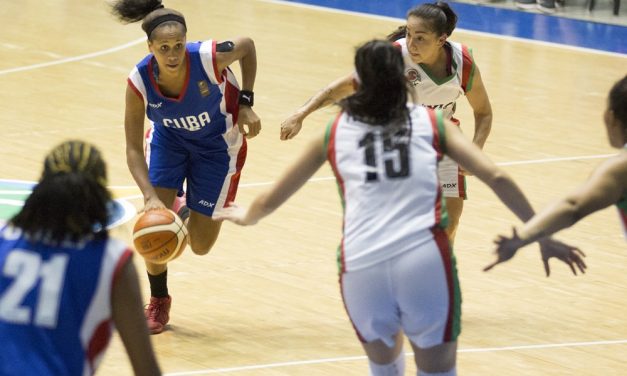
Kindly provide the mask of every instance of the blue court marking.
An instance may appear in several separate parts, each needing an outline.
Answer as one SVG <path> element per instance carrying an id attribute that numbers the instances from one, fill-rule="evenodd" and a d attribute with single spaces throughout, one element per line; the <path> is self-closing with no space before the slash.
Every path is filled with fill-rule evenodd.
<path id="1" fill-rule="evenodd" d="M 463 29 L 561 44 L 618 53 L 627 54 L 627 27 L 572 19 L 561 17 L 472 4 L 449 2 L 459 18 L 457 27 Z M 288 2 L 312 5 L 342 10 L 405 19 L 407 10 L 423 2 L 406 0 L 284 0 Z"/>
<path id="2" fill-rule="evenodd" d="M 19 212 L 27 199 L 36 183 L 17 180 L 0 179 L 0 226 Z M 110 202 L 109 208 L 109 216 L 107 228 L 111 229 L 129 221 L 136 215 L 136 210 L 134 206 L 125 200 L 121 199 L 115 199 Z"/>

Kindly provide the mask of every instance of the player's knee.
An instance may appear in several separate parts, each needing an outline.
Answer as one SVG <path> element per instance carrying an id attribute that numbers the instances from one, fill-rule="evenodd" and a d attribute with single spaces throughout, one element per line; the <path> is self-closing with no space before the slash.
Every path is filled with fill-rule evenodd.
<path id="1" fill-rule="evenodd" d="M 209 253 L 215 243 L 215 239 L 201 239 L 198 241 L 194 241 L 194 238 L 192 237 L 191 245 L 191 249 L 194 254 L 199 255 L 205 255 Z"/>
<path id="2" fill-rule="evenodd" d="M 445 343 L 428 348 L 420 348 L 412 343 L 416 365 L 419 370 L 419 375 L 424 376 L 456 376 L 456 363 L 457 341 Z"/>
<path id="3" fill-rule="evenodd" d="M 210 252 L 210 248 L 204 247 L 196 247 L 192 246 L 191 249 L 194 254 L 199 255 L 205 255 L 209 253 Z"/>

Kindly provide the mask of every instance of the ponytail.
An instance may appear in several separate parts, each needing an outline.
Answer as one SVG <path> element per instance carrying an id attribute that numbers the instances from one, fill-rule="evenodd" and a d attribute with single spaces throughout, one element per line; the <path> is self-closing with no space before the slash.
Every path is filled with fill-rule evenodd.
<path id="1" fill-rule="evenodd" d="M 172 9 L 164 8 L 161 0 L 118 0 L 112 4 L 112 12 L 121 22 L 128 23 L 137 22 L 143 20 L 141 27 L 150 41 L 152 38 L 152 32 L 158 27 L 162 25 L 175 25 L 179 24 L 183 26 L 183 32 L 187 32 L 186 23 L 184 17 L 180 12 Z"/>
<path id="2" fill-rule="evenodd" d="M 407 14 L 407 18 L 412 17 L 418 17 L 430 23 L 432 31 L 436 33 L 438 36 L 444 34 L 450 37 L 456 26 L 458 18 L 456 14 L 449 5 L 447 2 L 438 1 L 435 3 L 431 3 L 423 4 L 412 9 Z"/>

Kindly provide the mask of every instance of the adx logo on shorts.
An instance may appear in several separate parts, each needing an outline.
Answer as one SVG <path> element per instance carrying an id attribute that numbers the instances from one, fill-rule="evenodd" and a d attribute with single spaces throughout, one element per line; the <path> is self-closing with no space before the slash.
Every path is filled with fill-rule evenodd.
<path id="1" fill-rule="evenodd" d="M 215 203 L 209 202 L 205 200 L 202 200 L 198 201 L 198 205 L 199 204 L 206 207 L 213 208 L 215 205 Z"/>

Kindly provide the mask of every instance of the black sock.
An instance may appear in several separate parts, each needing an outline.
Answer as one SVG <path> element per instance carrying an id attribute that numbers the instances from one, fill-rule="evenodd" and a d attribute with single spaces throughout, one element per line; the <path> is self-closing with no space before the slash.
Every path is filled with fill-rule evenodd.
<path id="1" fill-rule="evenodd" d="M 151 296 L 159 298 L 167 297 L 169 296 L 167 284 L 167 269 L 163 273 L 156 275 L 152 275 L 147 272 L 149 280 L 151 292 Z"/>
<path id="2" fill-rule="evenodd" d="M 190 214 L 190 210 L 187 205 L 183 205 L 178 211 L 178 213 L 177 213 L 183 222 L 189 218 Z"/>

